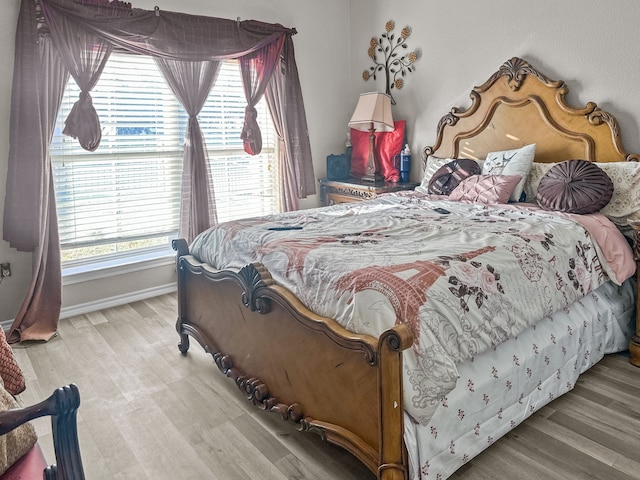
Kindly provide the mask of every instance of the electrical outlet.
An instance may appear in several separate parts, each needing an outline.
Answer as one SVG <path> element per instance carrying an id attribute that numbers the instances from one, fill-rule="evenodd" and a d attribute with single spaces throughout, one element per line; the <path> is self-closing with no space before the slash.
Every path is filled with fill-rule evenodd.
<path id="1" fill-rule="evenodd" d="M 11 272 L 10 263 L 3 263 L 1 264 L 0 265 L 0 278 L 3 278 L 11 276 Z"/>

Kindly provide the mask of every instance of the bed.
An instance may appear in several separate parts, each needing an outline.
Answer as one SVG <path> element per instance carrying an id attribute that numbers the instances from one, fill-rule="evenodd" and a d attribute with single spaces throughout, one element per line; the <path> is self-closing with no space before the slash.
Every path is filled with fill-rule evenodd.
<path id="1" fill-rule="evenodd" d="M 636 318 L 637 287 L 634 278 L 613 282 L 614 275 L 606 262 L 592 266 L 591 286 L 574 299 L 565 299 L 569 304 L 516 327 L 489 329 L 486 351 L 467 346 L 463 360 L 453 366 L 447 356 L 420 362 L 426 373 L 454 370 L 443 386 L 428 387 L 430 401 L 416 400 L 420 384 L 406 375 L 429 337 L 416 323 L 398 315 L 389 325 L 370 318 L 353 325 L 313 311 L 332 312 L 333 300 L 313 299 L 318 286 L 305 287 L 304 262 L 284 265 L 283 272 L 295 271 L 302 284 L 290 285 L 277 267 L 283 262 L 244 262 L 244 255 L 222 268 L 213 268 L 218 253 L 204 254 L 198 238 L 190 247 L 184 240 L 173 241 L 177 253 L 179 350 L 186 355 L 193 337 L 253 404 L 350 451 L 381 479 L 445 478 L 550 400 L 572 388 L 578 375 L 608 353 L 629 347 L 632 363 L 640 367 L 640 341 Z M 451 110 L 438 124 L 435 144 L 424 149 L 426 170 L 430 159 L 483 159 L 488 153 L 535 144 L 535 164 L 553 164 L 565 159 L 584 159 L 590 162 L 637 162 L 640 157 L 624 152 L 616 119 L 592 103 L 576 110 L 565 102 L 567 87 L 563 82 L 551 80 L 520 58 L 512 58 L 483 84 L 471 90 L 471 107 Z M 226 250 L 228 239 L 244 229 L 262 228 L 262 236 L 292 240 L 312 229 L 299 230 L 299 222 L 356 215 L 358 209 L 370 209 L 369 218 L 384 219 L 398 211 L 427 229 L 448 228 L 434 208 L 464 217 L 466 210 L 446 198 L 400 192 L 352 206 L 341 205 L 228 224 L 219 239 Z M 451 310 L 458 313 L 485 309 L 491 296 L 466 287 L 462 291 L 464 269 L 484 267 L 483 272 L 495 296 L 515 285 L 497 274 L 496 267 L 478 259 L 497 253 L 483 248 L 452 252 L 433 270 L 444 271 L 457 261 L 461 266 L 458 275 L 440 275 L 430 283 L 445 283 L 443 288 L 456 291 L 459 302 Z M 506 204 L 493 218 L 483 206 L 474 207 L 474 218 L 491 217 L 492 224 L 512 222 L 512 231 L 524 217 L 542 215 L 535 225 L 577 225 L 576 221 Z M 637 271 L 639 228 L 632 214 L 621 228 L 629 238 L 632 270 Z M 563 226 L 552 237 L 538 231 L 525 241 L 545 251 L 560 240 Z M 536 254 L 525 245 L 511 248 L 525 267 Z M 334 235 L 349 247 L 373 241 L 369 238 L 357 238 L 354 230 L 349 238 Z M 429 205 L 426 218 L 408 211 L 410 205 Z M 259 247 L 264 258 L 278 249 L 277 243 Z M 577 271 L 558 283 L 582 284 Z M 355 301 L 342 299 L 346 310 L 356 310 Z M 368 271 L 374 284 L 384 271 Z M 590 254 L 603 249 L 594 243 L 584 250 Z M 428 302 L 437 302 L 438 292 L 429 290 Z M 498 384 L 501 391 L 487 393 Z M 337 261 L 336 269 L 348 261 Z"/>

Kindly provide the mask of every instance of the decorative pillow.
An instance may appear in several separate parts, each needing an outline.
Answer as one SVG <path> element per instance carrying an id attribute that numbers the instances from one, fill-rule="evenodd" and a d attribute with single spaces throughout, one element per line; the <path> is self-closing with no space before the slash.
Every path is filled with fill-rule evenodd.
<path id="1" fill-rule="evenodd" d="M 609 177 L 613 182 L 614 190 L 611 201 L 599 211 L 606 216 L 613 222 L 621 226 L 628 225 L 629 220 L 640 220 L 640 162 L 627 161 L 619 162 L 595 162 Z M 526 198 L 535 199 L 539 183 L 548 170 L 558 163 L 544 164 L 534 163 L 531 170 L 525 186 Z"/>
<path id="2" fill-rule="evenodd" d="M 435 172 L 431 178 L 428 185 L 428 193 L 442 195 L 449 195 L 459 184 L 463 180 L 471 176 L 480 174 L 482 169 L 478 163 L 473 160 L 465 159 L 458 159 L 450 162 L 444 165 Z"/>
<path id="3" fill-rule="evenodd" d="M 429 155 L 427 158 L 425 169 L 421 183 L 415 190 L 422 193 L 429 193 L 428 189 L 430 180 L 437 170 L 449 162 L 456 160 L 452 158 L 442 158 Z"/>
<path id="4" fill-rule="evenodd" d="M 25 390 L 25 380 L 23 374 L 14 357 L 13 350 L 6 340 L 5 332 L 0 328 L 0 376 L 4 384 L 4 388 L 12 395 L 17 395 Z"/>
<path id="5" fill-rule="evenodd" d="M 535 144 L 531 144 L 517 149 L 503 151 L 489 152 L 484 162 L 482 172 L 483 174 L 506 175 L 521 175 L 521 180 L 512 193 L 510 199 L 515 202 L 520 201 L 524 188 L 525 181 L 533 162 L 535 154 Z"/>
<path id="6" fill-rule="evenodd" d="M 614 189 L 612 197 L 608 204 L 599 211 L 606 216 L 613 222 L 619 225 L 628 225 L 630 220 L 640 220 L 640 162 L 630 161 L 622 162 L 596 162 L 595 164 L 603 170 L 613 182 Z"/>
<path id="7" fill-rule="evenodd" d="M 554 166 L 558 163 L 544 163 L 534 162 L 531 167 L 529 173 L 525 182 L 524 191 L 526 199 L 525 201 L 531 203 L 536 203 L 536 195 L 539 184 L 544 175 Z"/>
<path id="8" fill-rule="evenodd" d="M 523 178 L 519 175 L 481 175 L 483 174 L 469 177 L 462 181 L 451 193 L 449 197 L 451 200 L 466 201 L 485 204 L 489 205 L 493 204 L 508 203 L 510 197 L 514 189 Z"/>
<path id="9" fill-rule="evenodd" d="M 603 170 L 593 163 L 585 160 L 567 160 L 552 167 L 543 177 L 538 187 L 536 198 L 539 205 L 546 210 L 552 210 L 570 213 L 585 214 L 597 212 L 611 200 L 614 188 L 611 180 Z"/>
<path id="10" fill-rule="evenodd" d="M 390 132 L 375 132 L 375 143 L 376 157 L 379 163 L 379 172 L 383 177 L 385 181 L 392 182 L 397 182 L 401 178 L 398 170 L 394 164 L 394 156 L 402 151 L 404 143 L 406 120 L 394 121 L 394 130 Z M 352 145 L 351 168 L 351 175 L 355 177 L 363 177 L 366 173 L 366 166 L 369 155 L 369 132 L 352 129 L 350 131 L 350 137 Z"/>
<path id="11" fill-rule="evenodd" d="M 25 454 L 35 445 L 37 438 L 34 427 L 30 423 L 26 423 L 4 435 L 0 436 L 0 475 L 4 473 L 12 465 Z M 15 399 L 11 396 L 0 382 L 0 410 L 5 411 L 11 409 L 20 408 Z"/>
<path id="12" fill-rule="evenodd" d="M 425 169 L 421 183 L 415 190 L 422 193 L 429 193 L 429 183 L 435 172 L 448 163 L 457 160 L 453 158 L 442 158 L 429 155 L 427 158 Z M 482 167 L 483 160 L 473 160 L 481 167 Z"/>

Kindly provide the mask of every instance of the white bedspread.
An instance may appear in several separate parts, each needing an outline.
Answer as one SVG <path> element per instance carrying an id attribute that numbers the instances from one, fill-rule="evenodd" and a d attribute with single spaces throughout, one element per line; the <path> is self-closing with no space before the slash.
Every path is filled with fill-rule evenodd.
<path id="1" fill-rule="evenodd" d="M 606 354 L 627 349 L 630 335 L 635 331 L 635 282 L 628 280 L 620 288 L 609 281 L 568 308 L 558 311 L 493 350 L 488 351 L 459 366 L 460 377 L 457 387 L 445 397 L 426 426 L 416 424 L 407 416 L 405 420 L 405 439 L 410 460 L 410 480 L 444 479 L 506 434 L 535 412 L 574 387 L 579 375 L 595 364 Z"/>
<path id="2" fill-rule="evenodd" d="M 585 228 L 569 218 L 525 208 L 474 205 L 435 199 L 419 194 L 386 194 L 371 201 L 226 223 L 201 234 L 190 246 L 190 254 L 216 268 L 239 268 L 251 262 L 262 262 L 277 282 L 290 290 L 313 312 L 333 318 L 351 331 L 378 336 L 385 330 L 400 322 L 410 325 L 414 338 L 413 348 L 405 353 L 404 397 L 406 410 L 419 422 L 425 424 L 446 395 L 454 388 L 459 377 L 458 365 L 514 337 L 544 317 L 571 304 L 615 275 L 601 253 L 601 248 Z M 629 246 L 613 226 L 613 232 L 606 240 L 617 250 L 627 248 L 632 259 Z M 448 214 L 436 213 L 436 206 L 449 210 Z M 299 229 L 273 230 L 282 227 Z"/>

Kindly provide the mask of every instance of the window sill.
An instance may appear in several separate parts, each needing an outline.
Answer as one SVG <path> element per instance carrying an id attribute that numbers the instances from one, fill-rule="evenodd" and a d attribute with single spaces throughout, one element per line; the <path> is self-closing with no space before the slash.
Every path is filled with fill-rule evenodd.
<path id="1" fill-rule="evenodd" d="M 62 272 L 62 286 L 75 284 L 130 273 L 147 269 L 169 265 L 175 263 L 175 252 L 170 249 L 163 249 L 141 254 L 127 256 L 67 267 L 63 265 Z"/>

